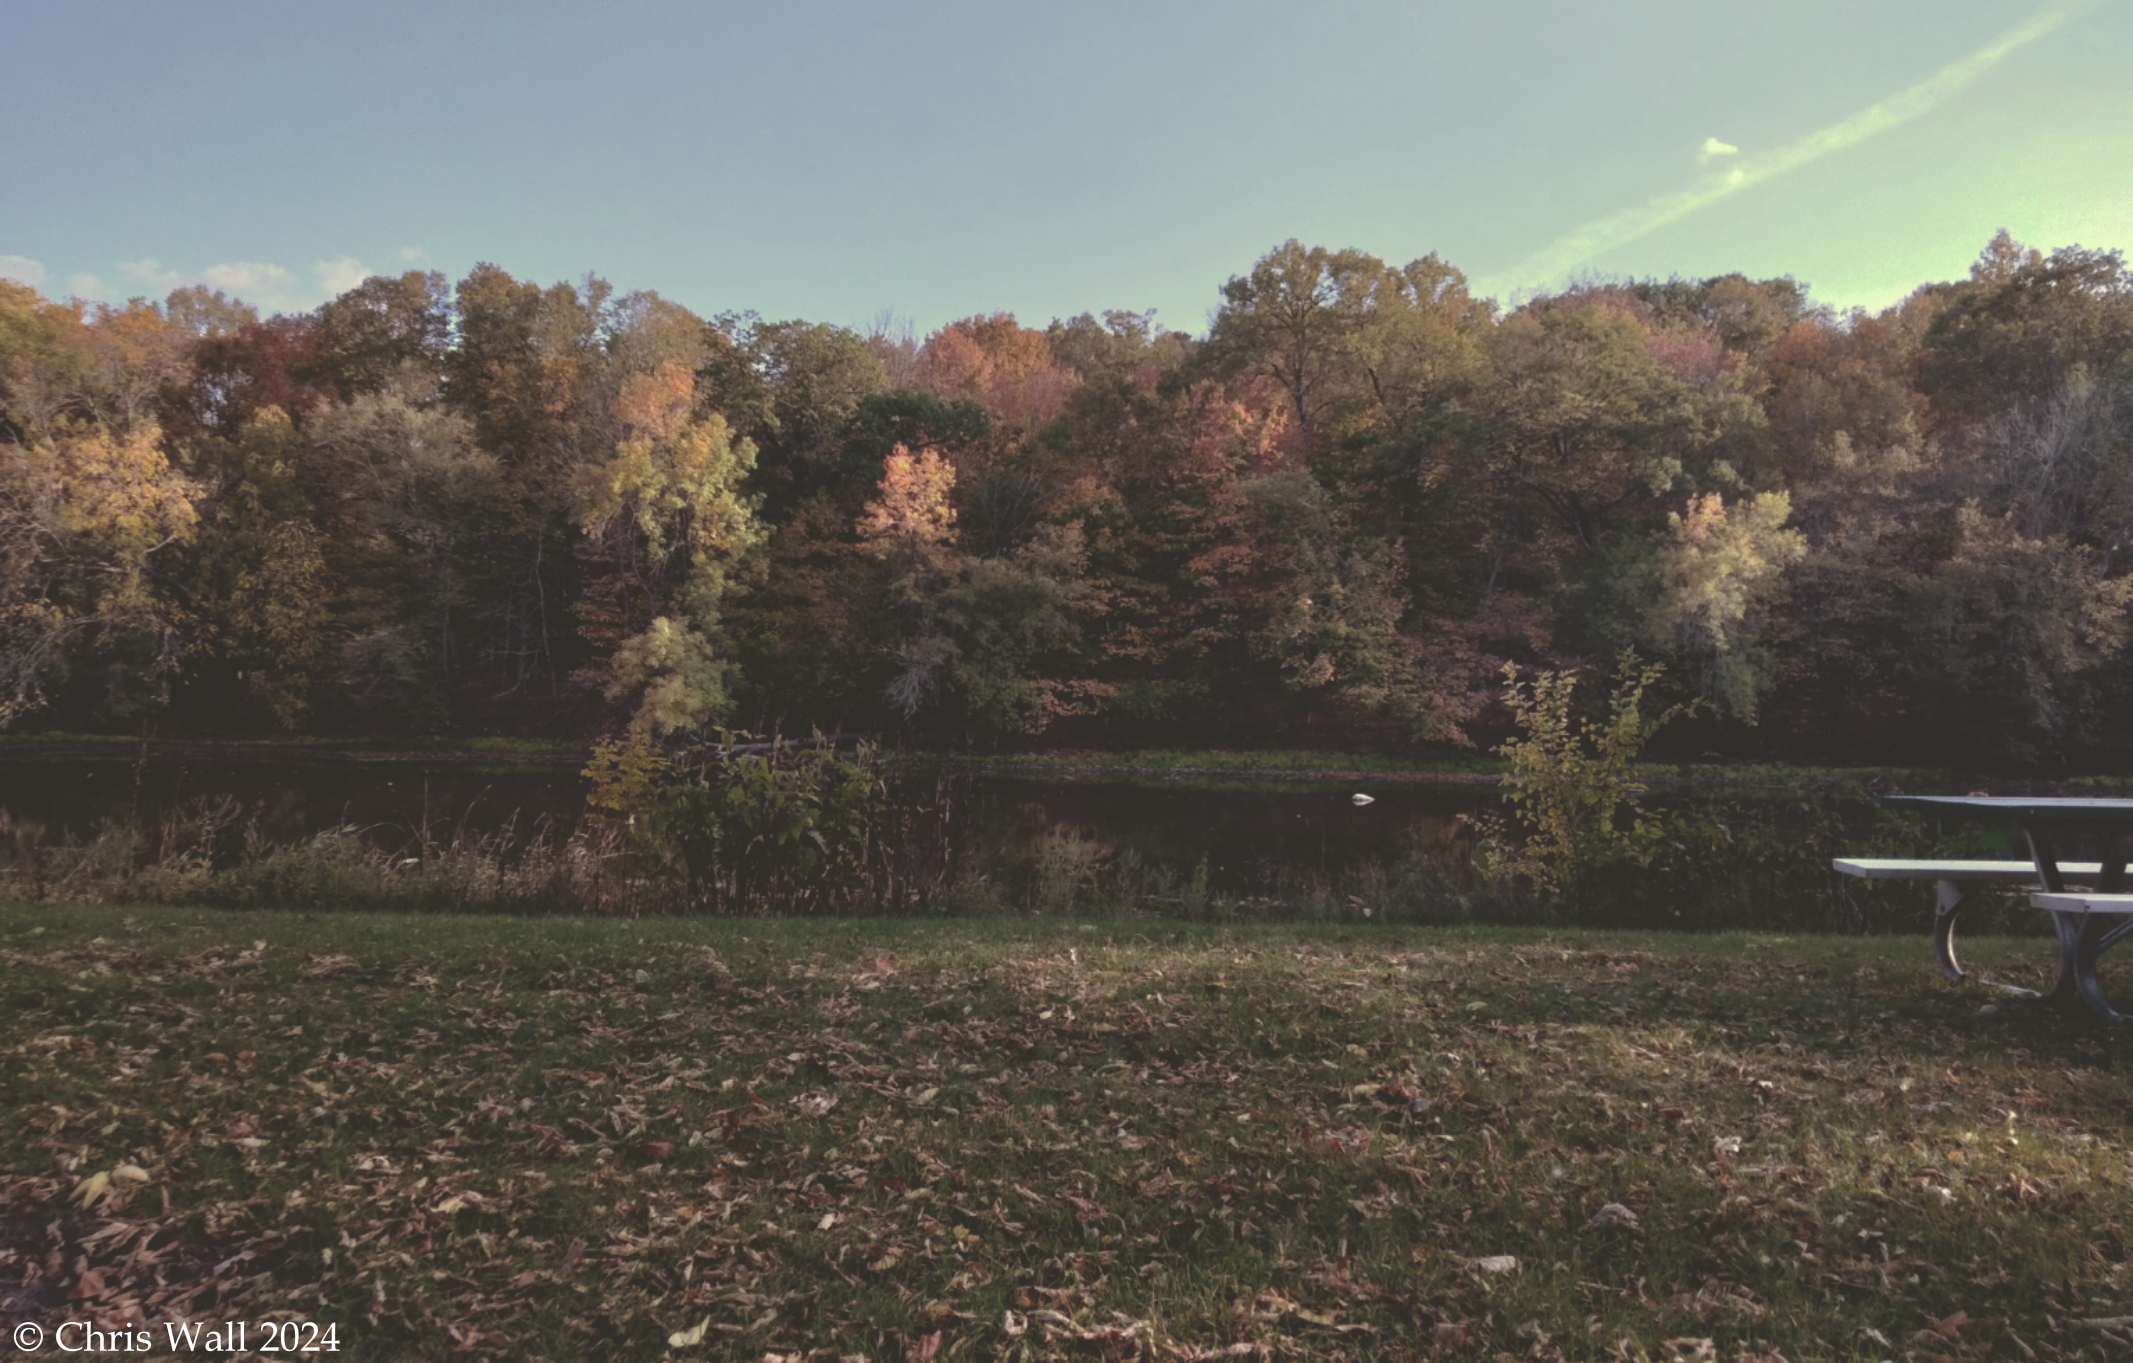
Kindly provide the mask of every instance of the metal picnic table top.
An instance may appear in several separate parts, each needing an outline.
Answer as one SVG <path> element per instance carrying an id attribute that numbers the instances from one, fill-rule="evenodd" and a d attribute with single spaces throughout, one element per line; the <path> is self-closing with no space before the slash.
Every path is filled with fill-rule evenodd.
<path id="1" fill-rule="evenodd" d="M 2044 890 L 2056 893 L 2064 890 L 2058 853 L 2050 834 L 2055 830 L 2098 833 L 2105 841 L 2096 889 L 2101 893 L 2117 893 L 2125 889 L 2127 858 L 2125 850 L 2115 845 L 2118 839 L 2133 837 L 2133 798 L 2053 797 L 1931 796 L 1894 795 L 1880 797 L 1885 805 L 1924 812 L 1964 815 L 1989 823 L 2013 824 L 2025 834 Z"/>

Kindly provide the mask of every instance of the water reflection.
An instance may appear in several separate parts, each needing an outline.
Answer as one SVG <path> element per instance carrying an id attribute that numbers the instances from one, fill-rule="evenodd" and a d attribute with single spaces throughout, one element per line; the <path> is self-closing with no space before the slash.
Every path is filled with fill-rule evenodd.
<path id="1" fill-rule="evenodd" d="M 1487 786 L 1374 785 L 1369 803 L 1355 803 L 1356 786 L 1283 783 L 1247 788 L 963 775 L 952 778 L 964 853 L 1004 877 L 1027 873 L 1060 837 L 1078 837 L 1105 866 L 1173 867 L 1188 875 L 1204 861 L 1210 888 L 1237 894 L 1259 893 L 1299 876 L 1335 881 L 1363 864 L 1407 857 L 1419 842 L 1448 868 L 1464 864 L 1469 833 L 1456 816 L 1495 798 Z M 425 827 L 438 842 L 459 834 L 481 837 L 510 826 L 518 841 L 540 833 L 567 838 L 582 818 L 586 788 L 575 762 L 505 768 L 404 762 L 299 766 L 241 760 L 0 760 L 0 805 L 19 820 L 39 822 L 52 841 L 89 838 L 106 822 L 136 821 L 152 829 L 190 800 L 227 796 L 267 843 L 295 843 L 331 827 L 364 829 L 368 842 L 388 847 L 416 839 Z M 905 777 L 914 788 L 934 782 L 931 773 Z"/>
<path id="2" fill-rule="evenodd" d="M 87 838 L 104 824 L 131 821 L 153 828 L 189 800 L 220 797 L 233 798 L 266 842 L 293 843 L 329 828 L 354 825 L 381 841 L 415 837 L 427 826 L 435 836 L 461 830 L 479 836 L 511 825 L 522 839 L 546 825 L 568 835 L 583 809 L 584 789 L 576 764 L 501 770 L 439 764 L 296 765 L 214 760 L 40 760 L 0 762 L 0 805 L 19 820 L 40 822 L 51 840 Z"/>
<path id="3" fill-rule="evenodd" d="M 1086 839 L 1111 862 L 1125 857 L 1142 866 L 1193 869 L 1204 859 L 1210 887 L 1236 893 L 1262 893 L 1302 877 L 1334 882 L 1366 864 L 1404 858 L 1420 847 L 1436 850 L 1447 874 L 1465 865 L 1471 832 L 1457 816 L 1496 798 L 1489 787 L 1404 785 L 1377 788 L 1367 806 L 1352 803 L 1352 786 L 1301 787 L 1291 784 L 1217 789 L 1104 782 L 1066 782 L 991 777 L 975 788 L 976 840 L 1003 869 L 1040 862 L 1047 842 L 1069 833 Z"/>

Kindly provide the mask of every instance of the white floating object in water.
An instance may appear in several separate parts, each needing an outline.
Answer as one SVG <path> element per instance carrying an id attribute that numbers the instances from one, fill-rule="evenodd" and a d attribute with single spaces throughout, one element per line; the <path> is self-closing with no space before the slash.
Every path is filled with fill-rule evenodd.
<path id="1" fill-rule="evenodd" d="M 1351 796 L 1351 803 L 1357 806 L 1364 806 L 1374 803 L 1374 797 L 1363 793 L 1356 793 Z"/>

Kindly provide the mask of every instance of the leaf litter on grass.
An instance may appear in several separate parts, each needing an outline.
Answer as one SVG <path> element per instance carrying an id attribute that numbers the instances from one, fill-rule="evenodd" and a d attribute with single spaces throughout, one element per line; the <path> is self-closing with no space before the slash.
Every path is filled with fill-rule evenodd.
<path id="1" fill-rule="evenodd" d="M 2126 1333 L 2129 1171 L 2125 1040 L 2066 1015 L 2016 1008 L 1987 1020 L 1893 944 L 1380 930 L 1020 932 L 750 924 L 426 927 L 416 946 L 380 948 L 380 933 L 250 919 L 240 936 L 143 915 L 155 930 L 118 943 L 82 927 L 7 938 L 0 1064 L 19 1100 L 0 1164 L 0 1322 L 304 1319 L 334 1325 L 349 1356 L 948 1358 L 1882 1358 L 1891 1339 L 1921 1358 L 2071 1357 Z"/>

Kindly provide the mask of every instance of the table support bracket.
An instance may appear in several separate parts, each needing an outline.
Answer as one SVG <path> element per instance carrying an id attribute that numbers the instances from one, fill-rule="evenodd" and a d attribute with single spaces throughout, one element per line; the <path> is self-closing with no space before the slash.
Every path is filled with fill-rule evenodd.
<path id="1" fill-rule="evenodd" d="M 2093 913 L 2055 910 L 2052 915 L 2061 946 L 2059 975 L 2051 991 L 2044 996 L 2046 1002 L 2066 1007 L 2082 1004 L 2109 1023 L 2133 1021 L 2133 1017 L 2118 1013 L 2111 1005 L 2095 975 L 2101 953 L 2133 929 L 2133 923 Z"/>
<path id="2" fill-rule="evenodd" d="M 1962 882 L 1944 879 L 1937 882 L 1937 899 L 1933 932 L 1933 947 L 1937 965 L 1944 977 L 1958 983 L 1972 981 L 1983 984 L 2020 998 L 2039 999 L 2045 996 L 2024 987 L 1968 975 L 1959 962 L 1955 946 L 1955 925 L 1969 888 Z M 2133 929 L 2133 921 L 2123 927 Z"/>
<path id="3" fill-rule="evenodd" d="M 1960 982 L 1967 978 L 1956 956 L 1953 938 L 1955 925 L 1966 891 L 1960 882 L 1944 879 L 1937 883 L 1937 900 L 1933 932 L 1933 947 L 1936 961 L 1942 974 L 1951 981 Z"/>

